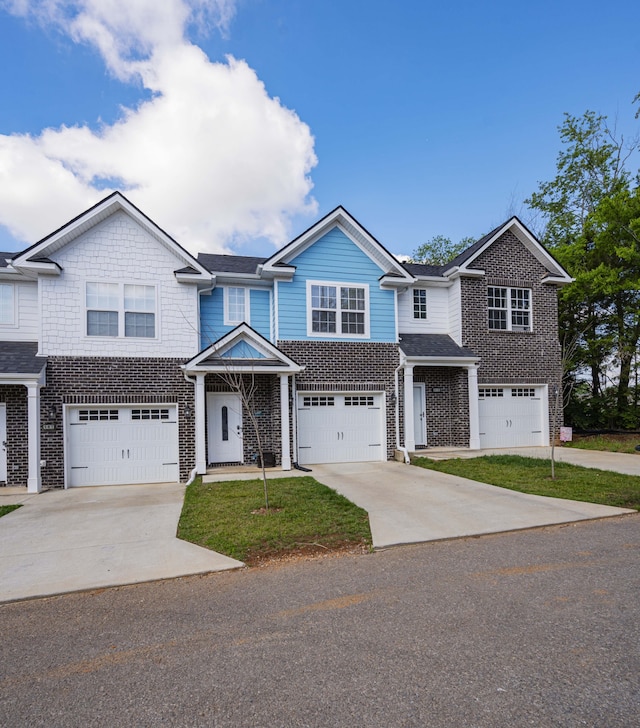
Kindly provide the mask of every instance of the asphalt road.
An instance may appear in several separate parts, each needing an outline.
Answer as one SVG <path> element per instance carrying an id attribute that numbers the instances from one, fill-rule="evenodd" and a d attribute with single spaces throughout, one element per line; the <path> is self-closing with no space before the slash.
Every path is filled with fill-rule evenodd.
<path id="1" fill-rule="evenodd" d="M 594 522 L 397 548 L 369 555 L 342 557 L 10 604 L 0 607 L 0 726 L 361 726 L 544 727 L 549 726 L 638 727 L 640 716 L 640 514 Z"/>

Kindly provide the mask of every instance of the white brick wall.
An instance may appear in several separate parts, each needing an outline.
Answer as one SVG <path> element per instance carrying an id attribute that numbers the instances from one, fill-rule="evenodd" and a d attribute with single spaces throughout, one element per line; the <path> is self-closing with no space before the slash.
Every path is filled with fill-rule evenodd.
<path id="1" fill-rule="evenodd" d="M 414 288 L 427 288 L 427 319 L 413 319 L 413 288 L 398 295 L 398 316 L 399 332 L 406 333 L 449 333 L 448 288 L 442 288 L 430 287 L 418 284 Z"/>
<path id="2" fill-rule="evenodd" d="M 82 356 L 191 357 L 198 352 L 197 319 L 197 295 L 195 286 L 176 282 L 174 272 L 185 264 L 163 245 L 144 231 L 125 212 L 118 212 L 51 256 L 64 270 L 59 277 L 40 277 L 42 337 L 41 354 L 51 356 Z M 157 299 L 156 338 L 86 337 L 85 281 L 138 283 L 157 286 Z"/>
<path id="3" fill-rule="evenodd" d="M 15 282 L 15 301 L 17 317 L 15 325 L 0 326 L 0 339 L 7 341 L 38 341 L 38 289 L 36 280 L 25 282 Z"/>

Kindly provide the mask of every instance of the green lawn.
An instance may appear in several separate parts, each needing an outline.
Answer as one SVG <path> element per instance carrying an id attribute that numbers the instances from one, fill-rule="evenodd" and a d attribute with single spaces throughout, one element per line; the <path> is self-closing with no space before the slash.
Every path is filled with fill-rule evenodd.
<path id="1" fill-rule="evenodd" d="M 21 507 L 21 504 L 17 504 L 15 505 L 6 505 L 0 506 L 0 517 L 1 517 Z"/>
<path id="2" fill-rule="evenodd" d="M 493 455 L 475 458 L 432 461 L 426 458 L 414 458 L 411 464 L 526 493 L 571 499 L 640 510 L 640 477 L 581 467 L 565 463 L 556 463 L 556 480 L 551 480 L 549 460 L 509 455 Z"/>
<path id="3" fill-rule="evenodd" d="M 629 453 L 634 453 L 640 457 L 640 452 L 636 451 L 635 447 L 640 444 L 640 435 L 634 434 L 620 433 L 616 434 L 592 435 L 574 435 L 572 442 L 563 444 L 563 447 L 570 447 L 584 449 L 616 452 Z"/>
<path id="4" fill-rule="evenodd" d="M 204 484 L 199 477 L 187 489 L 178 529 L 178 537 L 237 559 L 251 565 L 264 560 L 289 554 L 312 553 L 361 547 L 371 548 L 371 535 L 367 513 L 331 489 L 309 477 L 269 479 L 270 512 L 265 513 L 261 510 L 264 505 L 262 480 L 234 481 Z"/>

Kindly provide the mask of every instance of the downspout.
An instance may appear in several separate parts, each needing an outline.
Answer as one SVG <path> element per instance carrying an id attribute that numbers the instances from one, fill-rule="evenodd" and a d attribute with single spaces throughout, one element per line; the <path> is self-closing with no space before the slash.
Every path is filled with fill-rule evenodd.
<path id="1" fill-rule="evenodd" d="M 186 486 L 189 486 L 195 479 L 197 475 L 197 466 L 191 470 L 187 481 Z M 194 388 L 194 400 L 195 398 L 195 394 L 196 380 L 190 378 L 183 369 L 183 375 L 186 382 L 192 384 Z"/>
<path id="2" fill-rule="evenodd" d="M 404 366 L 404 362 L 401 361 L 400 365 L 394 370 L 395 403 L 395 419 L 396 441 L 396 449 L 403 453 L 405 464 L 410 464 L 410 457 L 408 451 L 404 446 L 400 444 L 399 401 L 399 382 L 398 373 Z"/>

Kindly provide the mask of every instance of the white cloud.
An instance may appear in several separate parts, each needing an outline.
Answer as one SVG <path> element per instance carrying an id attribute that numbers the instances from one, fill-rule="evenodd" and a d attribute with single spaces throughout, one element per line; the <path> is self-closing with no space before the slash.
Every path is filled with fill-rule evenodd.
<path id="1" fill-rule="evenodd" d="M 92 44 L 99 50 L 109 70 L 120 79 L 140 81 L 153 97 L 133 109 L 124 109 L 118 122 L 95 131 L 84 125 L 45 130 L 39 135 L 0 135 L 0 223 L 25 242 L 35 241 L 119 186 L 129 198 L 183 244 L 195 250 L 219 250 L 252 237 L 266 237 L 280 245 L 288 235 L 288 222 L 293 215 L 315 212 L 309 174 L 316 163 L 313 138 L 307 125 L 269 93 L 248 64 L 228 56 L 225 63 L 212 63 L 200 49 L 186 40 L 186 29 L 196 22 L 202 30 L 215 25 L 224 33 L 234 13 L 233 0 L 84 0 L 72 3 L 59 0 L 12 0 L 10 7 L 14 13 L 64 27 L 75 41 Z"/>

